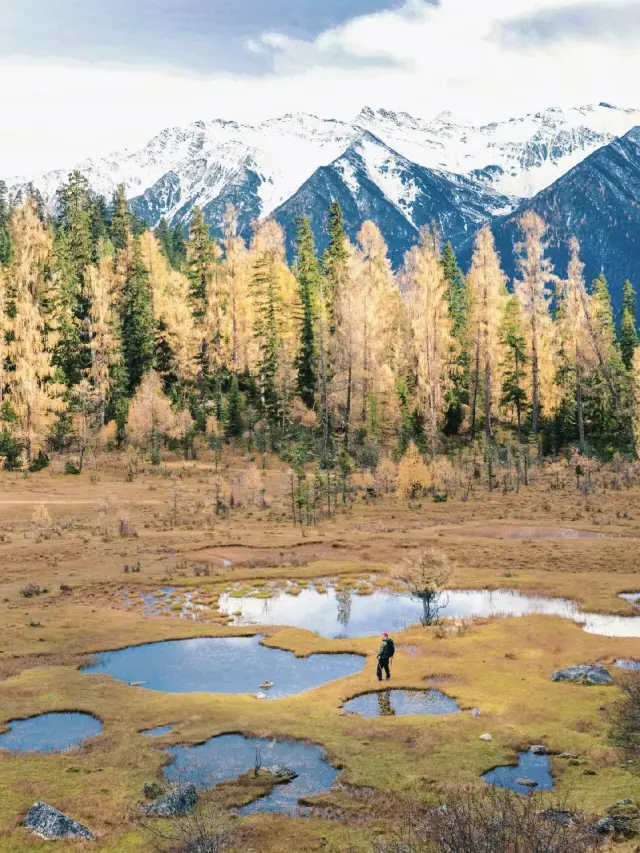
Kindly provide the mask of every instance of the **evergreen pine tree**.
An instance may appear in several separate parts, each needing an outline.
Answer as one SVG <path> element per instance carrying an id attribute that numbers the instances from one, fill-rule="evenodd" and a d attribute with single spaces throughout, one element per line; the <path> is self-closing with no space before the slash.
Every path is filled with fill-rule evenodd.
<path id="1" fill-rule="evenodd" d="M 144 375 L 153 367 L 155 351 L 154 324 L 149 274 L 143 263 L 139 238 L 134 238 L 133 250 L 127 270 L 122 305 L 122 345 L 125 369 L 127 373 L 129 394 L 135 393 Z"/>
<path id="2" fill-rule="evenodd" d="M 182 269 L 187 260 L 187 242 L 185 236 L 183 227 L 181 223 L 177 223 L 172 232 L 172 254 L 174 266 L 177 269 Z"/>
<path id="3" fill-rule="evenodd" d="M 348 259 L 347 242 L 342 209 L 338 200 L 331 202 L 329 209 L 328 228 L 329 244 L 323 255 L 323 266 L 327 283 L 326 299 L 330 322 L 333 323 L 333 308 L 337 292 L 344 277 Z"/>
<path id="4" fill-rule="evenodd" d="M 11 256 L 10 221 L 11 211 L 8 199 L 7 187 L 5 181 L 0 181 L 0 267 L 5 266 L 9 263 Z"/>
<path id="5" fill-rule="evenodd" d="M 465 278 L 460 268 L 452 246 L 449 241 L 442 252 L 441 263 L 447 285 L 447 295 L 452 323 L 452 333 L 457 345 L 457 352 L 452 386 L 447 393 L 447 408 L 443 430 L 446 435 L 456 435 L 464 421 L 464 406 L 469 402 L 469 359 L 466 341 L 468 314 L 468 302 Z"/>
<path id="6" fill-rule="evenodd" d="M 187 274 L 190 281 L 190 295 L 195 316 L 201 318 L 205 315 L 210 280 L 214 273 L 214 265 L 216 260 L 215 243 L 211 240 L 209 226 L 205 223 L 202 209 L 196 206 L 193 210 L 190 226 L 190 240 L 188 248 L 188 259 Z"/>
<path id="7" fill-rule="evenodd" d="M 91 214 L 92 204 L 88 180 L 80 171 L 76 170 L 69 174 L 67 182 L 58 190 L 59 225 L 65 233 L 67 238 L 67 252 L 78 291 L 80 291 L 85 271 L 92 261 Z"/>
<path id="8" fill-rule="evenodd" d="M 230 439 L 238 439 L 242 437 L 244 431 L 244 427 L 242 407 L 242 397 L 240 393 L 238 379 L 235 374 L 232 379 L 231 385 L 227 400 L 227 407 L 225 423 L 225 429 L 226 437 Z"/>
<path id="9" fill-rule="evenodd" d="M 86 300 L 81 304 L 82 283 L 76 279 L 76 265 L 70 249 L 68 234 L 61 228 L 55 236 L 55 254 L 54 275 L 56 283 L 56 305 L 51 307 L 57 316 L 56 341 L 52 355 L 52 364 L 62 370 L 66 383 L 70 386 L 76 385 L 81 381 L 84 372 L 91 364 L 90 346 L 87 334 L 83 334 L 86 305 Z"/>
<path id="10" fill-rule="evenodd" d="M 118 187 L 113 197 L 112 204 L 112 213 L 109 231 L 111 240 L 117 252 L 126 249 L 131 228 L 131 217 L 128 208 L 125 188 L 122 183 Z"/>
<path id="11" fill-rule="evenodd" d="M 162 250 L 170 265 L 175 268 L 174 255 L 173 233 L 171 231 L 165 217 L 162 217 L 154 233 L 160 244 Z"/>
<path id="12" fill-rule="evenodd" d="M 91 242 L 92 250 L 92 263 L 97 264 L 100 260 L 100 254 L 101 246 L 108 237 L 108 220 L 109 216 L 107 204 L 104 197 L 100 195 L 93 197 L 91 202 L 90 221 Z"/>
<path id="13" fill-rule="evenodd" d="M 620 331 L 620 345 L 623 362 L 627 370 L 631 370 L 633 363 L 634 352 L 639 343 L 638 338 L 636 314 L 636 294 L 630 281 L 624 281 L 623 298 L 623 302 Z"/>
<path id="14" fill-rule="evenodd" d="M 315 253 L 314 240 L 309 218 L 301 217 L 298 222 L 296 275 L 299 288 L 300 301 L 302 305 L 302 321 L 300 327 L 300 345 L 296 362 L 298 393 L 307 407 L 313 408 L 317 388 L 315 327 L 319 286 L 319 280 L 322 273 Z"/>
<path id="15" fill-rule="evenodd" d="M 502 365 L 503 373 L 502 394 L 501 401 L 503 406 L 515 409 L 518 440 L 522 438 L 522 427 L 523 409 L 526 402 L 526 393 L 524 386 L 526 375 L 525 365 L 526 361 L 526 342 L 523 329 L 523 322 L 521 306 L 518 298 L 512 295 L 506 304 L 501 327 L 501 338 L 506 358 Z"/>

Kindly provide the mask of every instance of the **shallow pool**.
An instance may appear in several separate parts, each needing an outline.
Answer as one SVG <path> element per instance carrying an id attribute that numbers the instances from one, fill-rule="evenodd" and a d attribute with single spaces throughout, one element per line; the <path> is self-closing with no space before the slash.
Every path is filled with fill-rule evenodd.
<path id="1" fill-rule="evenodd" d="M 551 772 L 550 759 L 548 755 L 535 755 L 532 751 L 520 753 L 518 766 L 509 765 L 495 768 L 483 775 L 484 781 L 495 786 L 508 788 L 521 794 L 528 794 L 535 790 L 552 790 L 554 786 L 553 776 Z M 537 783 L 536 787 L 519 784 L 520 779 L 532 780 Z"/>
<path id="2" fill-rule="evenodd" d="M 0 749 L 22 753 L 37 752 L 44 753 L 63 752 L 76 747 L 86 740 L 99 734 L 103 731 L 102 723 L 96 718 L 88 714 L 76 712 L 62 712 L 45 714 L 23 720 L 10 720 L 10 730 L 0 735 Z"/>
<path id="3" fill-rule="evenodd" d="M 256 750 L 262 767 L 284 766 L 298 772 L 298 777 L 290 783 L 276 785 L 272 793 L 251 803 L 239 810 L 242 815 L 257 812 L 280 812 L 293 814 L 297 811 L 299 798 L 326 792 L 331 788 L 338 772 L 324 757 L 324 753 L 321 747 L 293 741 L 284 741 L 254 738 L 246 738 L 241 735 L 232 734 L 215 737 L 200 745 L 171 747 L 167 750 L 174 761 L 165 768 L 165 775 L 170 781 L 179 783 L 194 782 L 199 788 L 210 788 L 223 781 L 235 779 L 256 765 Z"/>
<path id="4" fill-rule="evenodd" d="M 379 634 L 383 631 L 400 631 L 424 619 L 424 611 L 421 603 L 407 595 L 381 590 L 368 595 L 359 595 L 353 589 L 341 590 L 330 588 L 322 593 L 313 588 L 307 588 L 294 597 L 281 590 L 275 590 L 272 598 L 235 598 L 227 594 L 220 596 L 219 607 L 222 612 L 233 615 L 235 625 L 277 625 L 301 627 L 330 638 L 363 636 Z M 533 614 L 556 615 L 582 624 L 587 632 L 615 637 L 640 637 L 640 616 L 628 617 L 582 613 L 574 601 L 525 595 L 513 590 L 455 590 L 443 595 L 439 616 L 461 618 L 509 616 L 523 616 Z"/>
<path id="5" fill-rule="evenodd" d="M 172 732 L 173 730 L 173 725 L 163 725 L 165 726 L 160 726 L 150 729 L 140 731 L 140 735 L 151 737 L 161 737 Z"/>
<path id="6" fill-rule="evenodd" d="M 437 690 L 406 690 L 388 689 L 361 695 L 343 704 L 343 710 L 347 713 L 351 713 L 366 717 L 387 716 L 422 715 L 447 715 L 459 713 L 460 709 L 456 701 Z"/>
<path id="7" fill-rule="evenodd" d="M 314 654 L 307 658 L 296 658 L 293 653 L 260 645 L 260 637 L 201 638 L 161 642 L 126 648 L 119 651 L 98 653 L 95 662 L 80 670 L 86 673 L 104 673 L 120 681 L 139 684 L 146 689 L 176 693 L 202 692 L 213 693 L 260 693 L 262 682 L 274 682 L 274 687 L 264 691 L 265 698 L 279 698 L 304 692 L 334 680 L 349 676 L 361 671 L 364 665 L 364 657 L 350 654 Z"/>

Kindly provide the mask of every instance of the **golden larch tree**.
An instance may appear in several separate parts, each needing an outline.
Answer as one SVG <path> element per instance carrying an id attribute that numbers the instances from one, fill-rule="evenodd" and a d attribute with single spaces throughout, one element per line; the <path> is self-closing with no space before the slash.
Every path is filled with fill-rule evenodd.
<path id="1" fill-rule="evenodd" d="M 104 426 L 105 408 L 111 386 L 111 369 L 121 358 L 121 350 L 118 332 L 118 302 L 120 287 L 111 256 L 101 258 L 99 264 L 90 266 L 85 273 L 85 291 L 89 301 L 89 321 L 91 356 L 91 364 L 90 375 L 93 386 L 99 396 L 99 417 L 101 425 Z"/>
<path id="2" fill-rule="evenodd" d="M 228 205 L 224 216 L 222 248 L 224 253 L 221 269 L 226 297 L 226 309 L 224 315 L 224 328 L 223 339 L 228 346 L 225 361 L 228 368 L 235 373 L 249 371 L 255 364 L 257 355 L 253 335 L 253 327 L 252 302 L 250 298 L 251 266 L 250 254 L 244 241 L 238 234 L 237 212 L 232 205 Z"/>
<path id="3" fill-rule="evenodd" d="M 64 411 L 65 404 L 62 398 L 66 387 L 54 379 L 55 370 L 51 361 L 51 352 L 56 343 L 55 332 L 48 329 L 42 309 L 43 300 L 48 301 L 51 294 L 49 271 L 53 265 L 53 241 L 49 229 L 39 219 L 34 201 L 29 200 L 14 211 L 11 223 L 13 258 L 7 273 L 15 309 L 13 328 L 14 335 L 8 347 L 8 355 L 14 367 L 7 384 L 9 400 L 17 416 L 19 436 L 24 441 L 27 460 L 32 458 L 33 453 L 43 448 L 57 412 Z"/>
<path id="4" fill-rule="evenodd" d="M 583 273 L 584 267 L 579 255 L 580 245 L 575 237 L 570 240 L 570 257 L 566 280 L 557 282 L 557 306 L 556 321 L 559 356 L 562 365 L 561 378 L 565 393 L 574 385 L 580 451 L 584 453 L 586 448 L 583 397 L 585 379 L 595 360 L 595 354 L 589 332 L 589 318 L 591 314 L 590 297 L 586 289 Z"/>
<path id="5" fill-rule="evenodd" d="M 148 231 L 141 236 L 140 240 L 143 262 L 149 273 L 149 282 L 151 290 L 154 316 L 158 336 L 171 353 L 175 368 L 181 379 L 187 383 L 196 379 L 198 350 L 201 339 L 200 332 L 196 324 L 189 300 L 189 282 L 186 276 L 170 267 L 157 239 L 152 232 Z"/>
<path id="6" fill-rule="evenodd" d="M 547 225 L 534 211 L 527 211 L 519 221 L 524 239 L 516 245 L 517 263 L 520 279 L 514 284 L 523 309 L 530 374 L 532 413 L 532 433 L 539 433 L 541 413 L 545 409 L 552 409 L 557 395 L 554 383 L 556 366 L 554 356 L 554 329 L 550 311 L 551 292 L 549 285 L 556 281 L 550 260 L 545 257 Z"/>
<path id="7" fill-rule="evenodd" d="M 440 249 L 436 237 L 428 231 L 423 230 L 420 245 L 412 248 L 405 257 L 403 276 L 407 293 L 409 314 L 412 322 L 417 370 L 417 387 L 419 407 L 424 415 L 431 452 L 436 453 L 438 428 L 444 416 L 446 393 L 452 385 L 451 373 L 455 354 L 455 343 L 452 332 L 452 323 L 447 296 L 447 285 L 440 259 Z"/>
<path id="8" fill-rule="evenodd" d="M 468 336 L 473 348 L 469 359 L 471 370 L 471 433 L 475 436 L 478 397 L 483 392 L 486 439 L 490 442 L 493 436 L 492 422 L 494 409 L 497 405 L 502 384 L 502 367 L 505 356 L 501 332 L 504 311 L 508 298 L 506 285 L 507 279 L 501 268 L 500 260 L 495 248 L 494 237 L 488 225 L 477 233 L 468 282 L 469 305 Z"/>

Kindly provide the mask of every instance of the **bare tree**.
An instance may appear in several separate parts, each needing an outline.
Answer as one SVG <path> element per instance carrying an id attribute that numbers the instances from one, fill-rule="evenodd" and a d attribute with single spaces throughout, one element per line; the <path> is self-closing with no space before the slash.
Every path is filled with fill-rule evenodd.
<path id="1" fill-rule="evenodd" d="M 419 551 L 415 551 L 404 559 L 396 569 L 395 576 L 407 589 L 410 595 L 422 602 L 423 610 L 423 621 L 425 625 L 433 624 L 437 619 L 440 608 L 447 605 L 443 599 L 444 590 L 453 575 L 453 568 L 446 554 L 434 548 Z"/>
<path id="2" fill-rule="evenodd" d="M 584 853 L 597 849 L 601 842 L 583 817 L 574 813 L 562 802 L 551 807 L 537 796 L 521 797 L 506 789 L 487 788 L 483 789 L 462 789 L 443 800 L 439 805 L 407 814 L 399 833 L 392 840 L 374 843 L 375 853 Z"/>
<path id="3" fill-rule="evenodd" d="M 610 734 L 613 743 L 622 750 L 632 770 L 640 775 L 640 676 L 636 672 L 618 678 L 618 685 L 622 692 L 622 696 L 617 700 L 610 712 L 611 729 Z"/>

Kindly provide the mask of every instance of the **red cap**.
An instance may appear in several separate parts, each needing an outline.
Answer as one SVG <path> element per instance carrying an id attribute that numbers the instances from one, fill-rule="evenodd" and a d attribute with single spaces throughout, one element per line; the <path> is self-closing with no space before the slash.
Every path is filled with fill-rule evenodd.
<path id="1" fill-rule="evenodd" d="M 389 636 L 387 632 L 383 632 L 382 636 L 384 637 L 388 637 Z"/>

